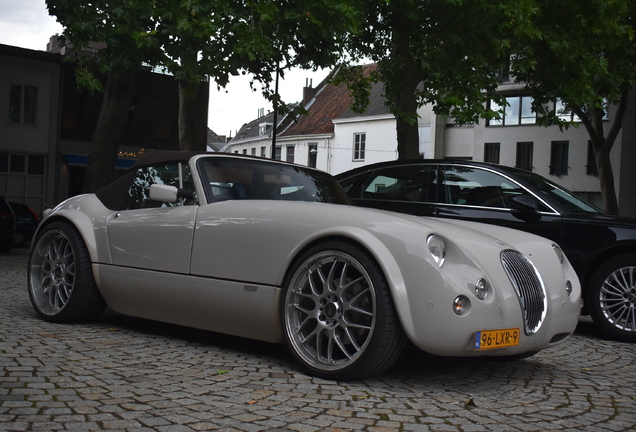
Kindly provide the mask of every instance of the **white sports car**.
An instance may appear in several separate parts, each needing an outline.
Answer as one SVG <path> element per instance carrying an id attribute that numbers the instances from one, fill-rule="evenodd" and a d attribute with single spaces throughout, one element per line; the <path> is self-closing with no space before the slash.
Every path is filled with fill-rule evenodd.
<path id="1" fill-rule="evenodd" d="M 524 357 L 567 340 L 577 325 L 581 304 L 580 284 L 566 257 L 555 243 L 534 235 L 492 225 L 416 217 L 352 206 L 335 180 L 327 173 L 291 164 L 230 154 L 155 152 L 140 159 L 133 168 L 96 193 L 70 198 L 49 212 L 40 225 L 32 246 L 28 274 L 28 289 L 34 309 L 44 319 L 55 323 L 96 319 L 106 307 L 123 314 L 287 345 L 306 372 L 327 379 L 359 379 L 381 373 L 396 360 L 408 339 L 423 351 L 442 356 L 497 356 Z"/>

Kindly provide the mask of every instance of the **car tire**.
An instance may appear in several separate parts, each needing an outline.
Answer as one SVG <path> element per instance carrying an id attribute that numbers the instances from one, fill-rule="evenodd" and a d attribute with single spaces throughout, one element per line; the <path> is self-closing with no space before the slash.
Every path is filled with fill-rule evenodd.
<path id="1" fill-rule="evenodd" d="M 593 320 L 605 336 L 615 340 L 629 342 L 636 342 L 636 254 L 631 253 L 619 255 L 607 261 L 598 268 L 591 278 L 586 300 L 588 310 Z"/>
<path id="2" fill-rule="evenodd" d="M 350 380 L 361 379 L 379 374 L 389 368 L 398 358 L 406 343 L 406 337 L 400 324 L 386 279 L 374 258 L 365 250 L 359 246 L 340 241 L 330 241 L 310 248 L 293 265 L 284 286 L 281 311 L 286 341 L 294 357 L 310 375 L 332 380 Z"/>
<path id="3" fill-rule="evenodd" d="M 47 321 L 61 323 L 79 322 L 95 319 L 102 313 L 106 305 L 95 284 L 91 267 L 91 261 L 85 244 L 79 232 L 69 223 L 61 222 L 55 222 L 45 227 L 34 242 L 34 246 L 31 251 L 28 270 L 28 289 L 31 302 L 38 315 Z"/>

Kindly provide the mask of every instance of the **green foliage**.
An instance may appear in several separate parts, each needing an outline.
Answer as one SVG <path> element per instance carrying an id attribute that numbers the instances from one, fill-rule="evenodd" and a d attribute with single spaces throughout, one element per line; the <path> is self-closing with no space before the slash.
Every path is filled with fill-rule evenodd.
<path id="1" fill-rule="evenodd" d="M 504 2 L 493 2 L 489 0 L 385 0 L 361 1 L 356 6 L 364 12 L 359 32 L 351 35 L 348 41 L 353 62 L 368 58 L 378 63 L 378 69 L 372 76 L 364 78 L 349 73 L 343 78 L 354 92 L 356 110 L 364 109 L 366 95 L 362 88 L 369 87 L 373 79 L 384 83 L 388 106 L 394 114 L 412 123 L 415 115 L 399 109 L 399 100 L 407 76 L 421 84 L 414 90 L 417 106 L 430 103 L 437 114 L 454 118 L 458 123 L 474 122 L 481 118 L 491 118 L 497 115 L 487 108 L 488 94 L 494 92 L 499 84 L 495 74 L 508 54 L 515 49 L 518 36 L 523 34 L 524 40 L 537 34 L 530 20 L 536 12 L 533 0 L 511 0 Z"/>
<path id="2" fill-rule="evenodd" d="M 49 11 L 65 27 L 64 34 L 79 50 L 90 42 L 105 42 L 106 47 L 99 51 L 99 62 L 92 62 L 86 56 L 78 60 L 84 68 L 83 84 L 95 85 L 95 80 L 88 78 L 88 74 L 107 73 L 119 69 L 139 67 L 143 64 L 164 67 L 180 81 L 192 87 L 208 76 L 220 87 L 224 87 L 232 75 L 250 73 L 264 88 L 264 95 L 271 99 L 275 97 L 271 84 L 277 70 L 283 71 L 296 66 L 308 68 L 331 67 L 339 58 L 347 35 L 356 32 L 358 23 L 356 11 L 347 0 L 98 0 L 87 3 L 81 0 L 47 0 Z"/>
<path id="3" fill-rule="evenodd" d="M 630 0 L 536 0 L 537 12 L 532 22 L 537 34 L 535 38 L 525 40 L 524 49 L 518 51 L 512 65 L 519 80 L 525 82 L 528 90 L 535 99 L 536 111 L 542 114 L 541 121 L 546 125 L 557 123 L 567 128 L 567 123 L 555 116 L 554 105 L 550 103 L 554 97 L 559 97 L 572 109 L 578 109 L 590 115 L 595 107 L 602 109 L 606 101 L 615 104 L 619 102 L 622 94 L 636 84 L 636 51 L 634 47 L 634 3 Z"/>
<path id="4" fill-rule="evenodd" d="M 535 111 L 539 113 L 539 122 L 546 126 L 556 124 L 563 128 L 569 127 L 573 123 L 558 117 L 553 100 L 557 97 L 564 102 L 568 110 L 576 114 L 587 131 L 594 150 L 599 171 L 599 181 L 606 211 L 612 214 L 618 214 L 618 205 L 609 155 L 621 128 L 627 105 L 628 92 L 636 85 L 636 51 L 634 44 L 634 23 L 636 3 L 632 0 L 535 0 L 537 12 L 531 21 L 536 33 L 524 39 L 513 61 L 513 70 L 518 80 L 526 84 L 526 91 L 533 96 Z M 608 102 L 616 107 L 609 121 L 604 121 L 605 107 Z"/>

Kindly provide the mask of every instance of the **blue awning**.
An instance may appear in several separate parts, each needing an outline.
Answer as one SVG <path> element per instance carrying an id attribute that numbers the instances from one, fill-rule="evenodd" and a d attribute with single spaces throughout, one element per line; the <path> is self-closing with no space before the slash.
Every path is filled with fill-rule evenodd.
<path id="1" fill-rule="evenodd" d="M 67 161 L 69 165 L 76 166 L 87 166 L 87 155 L 67 154 L 63 154 Z M 119 169 L 126 169 L 131 167 L 136 161 L 136 159 L 122 158 L 118 158 L 115 167 Z"/>

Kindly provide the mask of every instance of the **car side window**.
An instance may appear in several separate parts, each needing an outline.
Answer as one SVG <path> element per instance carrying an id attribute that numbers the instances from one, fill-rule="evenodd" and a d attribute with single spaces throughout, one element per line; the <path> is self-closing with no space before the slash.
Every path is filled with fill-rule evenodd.
<path id="1" fill-rule="evenodd" d="M 293 165 L 278 164 L 274 165 L 251 159 L 239 160 L 220 158 L 201 158 L 198 163 L 198 168 L 205 188 L 208 201 L 210 203 L 228 200 L 279 200 L 321 202 L 345 204 L 350 203 L 334 179 L 328 175 L 317 171 L 305 170 Z"/>
<path id="2" fill-rule="evenodd" d="M 391 200 L 421 202 L 435 202 L 435 166 L 404 166 L 387 168 L 378 170 L 368 176 L 361 188 L 361 199 Z"/>
<path id="3" fill-rule="evenodd" d="M 193 205 L 197 203 L 196 191 L 189 167 L 186 163 L 171 163 L 161 165 L 138 168 L 132 183 L 125 198 L 123 209 L 134 209 L 160 207 L 173 207 L 183 205 Z M 151 184 L 168 185 L 179 188 L 180 184 L 180 176 L 179 165 L 181 165 L 181 171 L 183 190 L 189 192 L 191 196 L 173 203 L 169 202 L 161 202 L 150 200 L 149 193 Z"/>
<path id="4" fill-rule="evenodd" d="M 486 170 L 478 168 L 462 166 L 447 166 L 443 168 L 443 178 L 442 191 L 440 199 L 441 203 L 473 206 L 497 208 L 508 208 L 506 202 L 506 198 L 510 196 L 526 193 L 519 185 L 496 173 Z"/>

